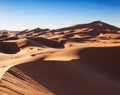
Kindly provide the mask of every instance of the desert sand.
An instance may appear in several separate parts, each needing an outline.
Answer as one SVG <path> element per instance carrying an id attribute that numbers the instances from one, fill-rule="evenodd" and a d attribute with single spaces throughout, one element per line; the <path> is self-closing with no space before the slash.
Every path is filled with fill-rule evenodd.
<path id="1" fill-rule="evenodd" d="M 42 29 L 38 28 L 31 30 L 27 29 L 22 31 L 16 32 L 0 32 L 0 95 L 120 95 L 120 61 L 119 57 L 120 49 L 120 28 L 108 24 L 101 21 L 96 21 L 91 23 L 83 24 L 79 24 L 63 28 L 50 30 L 51 29 Z"/>

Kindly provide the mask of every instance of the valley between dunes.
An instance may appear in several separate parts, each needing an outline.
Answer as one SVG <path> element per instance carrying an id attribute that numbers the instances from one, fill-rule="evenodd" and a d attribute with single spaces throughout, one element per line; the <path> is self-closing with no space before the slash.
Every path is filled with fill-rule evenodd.
<path id="1" fill-rule="evenodd" d="M 80 24 L 72 26 L 54 30 L 44 29 L 37 28 L 32 30 L 27 30 L 16 32 L 0 32 L 0 95 L 120 95 L 120 60 L 119 56 L 120 52 L 120 28 L 105 23 L 100 21 L 96 21 L 90 23 L 84 24 Z"/>

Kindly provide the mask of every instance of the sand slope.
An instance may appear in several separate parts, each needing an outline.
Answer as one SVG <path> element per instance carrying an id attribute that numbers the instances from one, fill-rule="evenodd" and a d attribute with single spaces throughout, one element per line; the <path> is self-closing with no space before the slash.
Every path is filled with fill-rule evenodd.
<path id="1" fill-rule="evenodd" d="M 0 42 L 0 52 L 5 53 L 11 54 L 16 53 L 19 51 L 20 51 L 20 50 L 16 43 L 12 42 Z"/>
<path id="2" fill-rule="evenodd" d="M 35 89 L 29 90 L 29 95 L 32 95 L 33 92 L 37 95 L 45 91 L 46 91 L 47 94 L 43 93 L 43 95 L 48 95 L 52 94 L 59 95 L 78 95 L 82 94 L 83 95 L 87 95 L 91 92 L 91 95 L 111 95 L 116 94 L 114 95 L 119 95 L 120 93 L 119 88 L 120 90 L 119 79 L 119 67 L 118 70 L 119 64 L 119 57 L 113 58 L 111 58 L 108 60 L 107 56 L 116 54 L 120 51 L 120 47 L 115 47 L 111 48 L 107 47 L 109 48 L 91 48 L 79 49 L 78 54 L 80 57 L 80 59 L 74 59 L 70 61 L 46 61 L 42 60 L 42 59 L 37 61 L 23 64 L 16 66 L 10 69 L 4 76 L 2 82 L 4 84 L 10 88 L 12 88 L 14 93 L 19 91 L 23 94 L 28 94 L 26 90 L 31 89 L 31 85 L 37 87 L 38 91 L 39 90 L 42 92 L 36 91 L 35 93 Z M 18 88 L 14 87 L 18 85 L 9 82 L 8 80 L 11 79 L 8 75 L 12 76 L 13 80 L 18 82 L 18 84 L 23 86 L 27 89 L 23 89 L 20 85 Z M 28 83 L 30 85 L 29 86 L 25 84 L 24 85 L 24 81 Z M 33 83 L 32 84 L 33 81 L 37 82 L 37 86 Z M 113 65 L 114 60 L 116 60 L 114 64 Z M 23 83 L 22 83 L 18 81 L 22 81 Z M 107 51 L 104 50 L 108 49 L 107 50 Z M 97 53 L 98 55 L 95 54 Z"/>

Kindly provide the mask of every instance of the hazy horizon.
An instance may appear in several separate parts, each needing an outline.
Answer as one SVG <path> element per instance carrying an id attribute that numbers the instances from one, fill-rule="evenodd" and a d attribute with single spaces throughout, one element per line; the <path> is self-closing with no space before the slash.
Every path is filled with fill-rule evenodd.
<path id="1" fill-rule="evenodd" d="M 120 16 L 119 9 L 120 11 L 120 1 L 118 0 L 0 0 L 0 30 L 16 30 L 31 29 L 39 27 L 40 28 L 47 28 L 54 29 L 69 26 L 75 24 L 79 24 L 86 23 L 98 20 L 120 27 L 120 19 L 118 19 Z"/>

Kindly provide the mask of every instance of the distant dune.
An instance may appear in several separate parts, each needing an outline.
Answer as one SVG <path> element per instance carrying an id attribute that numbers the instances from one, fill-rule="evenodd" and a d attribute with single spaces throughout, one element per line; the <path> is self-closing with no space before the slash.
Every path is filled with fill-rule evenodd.
<path id="1" fill-rule="evenodd" d="M 37 28 L 32 30 L 27 29 L 27 30 L 16 32 L 0 32 L 0 62 L 1 60 L 0 69 L 0 95 L 120 95 L 120 68 L 119 70 L 120 64 L 119 56 L 120 48 L 120 28 L 108 24 L 101 21 L 96 21 L 90 23 L 84 24 L 80 24 L 54 30 Z"/>

